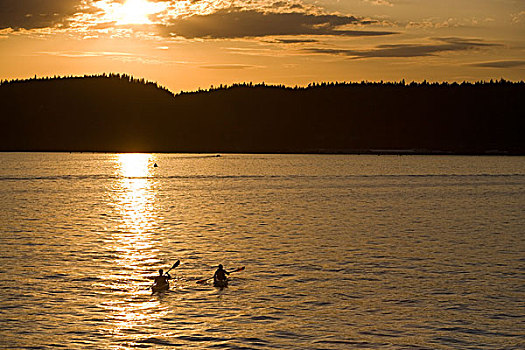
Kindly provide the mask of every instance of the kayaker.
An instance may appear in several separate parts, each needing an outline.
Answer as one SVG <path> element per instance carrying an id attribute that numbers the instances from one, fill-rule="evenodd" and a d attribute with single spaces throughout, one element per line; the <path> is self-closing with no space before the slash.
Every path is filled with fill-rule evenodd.
<path id="1" fill-rule="evenodd" d="M 168 274 L 170 273 L 163 274 L 163 269 L 159 269 L 159 276 L 156 276 L 154 280 L 154 285 L 158 287 L 161 287 L 165 285 L 169 285 L 169 282 L 168 282 L 171 278 L 172 277 Z"/>
<path id="2" fill-rule="evenodd" d="M 225 276 L 230 274 L 230 273 L 223 269 L 223 265 L 221 264 L 219 264 L 217 269 L 213 277 L 214 281 L 214 284 L 218 284 L 223 283 L 226 281 L 227 281 L 227 276 Z"/>

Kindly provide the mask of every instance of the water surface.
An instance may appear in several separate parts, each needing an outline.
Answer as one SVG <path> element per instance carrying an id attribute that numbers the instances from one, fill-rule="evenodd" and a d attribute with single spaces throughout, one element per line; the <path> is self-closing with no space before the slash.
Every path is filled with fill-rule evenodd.
<path id="1" fill-rule="evenodd" d="M 0 153 L 0 348 L 23 349 L 85 348 L 90 349 L 181 348 L 268 349 L 278 348 L 299 349 L 385 348 L 396 349 L 516 349 L 525 347 L 525 214 L 525 157 L 247 155 L 105 154 Z M 157 269 L 169 267 L 179 258 L 182 264 L 171 272 L 176 280 L 171 292 L 152 296 L 148 288 Z M 230 287 L 222 290 L 194 282 L 211 275 L 219 262 L 229 269 L 246 266 L 246 270 L 231 275 Z"/>

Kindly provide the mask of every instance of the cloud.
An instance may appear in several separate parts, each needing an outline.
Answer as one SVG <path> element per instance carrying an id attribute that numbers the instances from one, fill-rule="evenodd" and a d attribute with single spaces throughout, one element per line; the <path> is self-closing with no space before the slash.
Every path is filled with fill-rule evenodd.
<path id="1" fill-rule="evenodd" d="M 62 22 L 68 17 L 76 13 L 82 4 L 82 0 L 0 0 L 0 29 L 10 28 L 17 29 L 29 29 L 50 27 Z"/>
<path id="2" fill-rule="evenodd" d="M 272 41 L 270 41 L 270 43 L 287 44 L 291 44 L 310 43 L 316 43 L 320 41 L 313 39 L 276 39 Z"/>
<path id="3" fill-rule="evenodd" d="M 161 65 L 172 64 L 186 64 L 186 62 L 182 62 L 168 61 L 140 54 L 124 52 L 110 51 L 44 51 L 42 52 L 36 52 L 37 55 L 46 55 L 69 59 L 81 59 L 104 58 L 110 60 L 114 60 L 122 62 L 137 62 L 145 64 Z"/>
<path id="4" fill-rule="evenodd" d="M 521 23 L 525 21 L 525 11 L 520 11 L 522 12 L 511 14 L 511 16 L 512 22 L 516 24 L 519 23 Z"/>
<path id="5" fill-rule="evenodd" d="M 162 27 L 163 34 L 167 36 L 179 36 L 189 39 L 201 38 L 220 39 L 226 39 L 288 35 L 327 35 L 350 36 L 374 36 L 394 34 L 393 32 L 381 31 L 363 31 L 342 29 L 343 26 L 362 24 L 361 20 L 353 16 L 305 13 L 301 12 L 263 12 L 256 10 L 244 10 L 236 8 L 233 9 L 222 9 L 210 14 L 202 15 L 195 15 L 182 18 L 172 19 L 170 24 Z"/>
<path id="6" fill-rule="evenodd" d="M 271 4 L 272 9 L 273 8 L 280 9 L 296 9 L 300 10 L 304 8 L 304 7 L 302 4 L 298 3 L 292 3 L 289 1 L 278 1 Z"/>
<path id="7" fill-rule="evenodd" d="M 525 67 L 525 61 L 519 60 L 508 60 L 504 61 L 499 61 L 485 62 L 473 64 L 470 66 L 485 68 L 508 68 Z"/>
<path id="8" fill-rule="evenodd" d="M 416 21 L 410 21 L 404 25 L 408 29 L 436 29 L 449 28 L 472 27 L 476 27 L 486 25 L 486 24 L 495 22 L 494 18 L 484 16 L 486 17 L 463 17 L 457 18 L 453 17 L 449 17 L 445 19 L 435 18 L 424 19 Z"/>
<path id="9" fill-rule="evenodd" d="M 394 6 L 392 2 L 385 0 L 363 0 L 364 2 L 377 6 L 385 6 L 392 7 Z"/>
<path id="10" fill-rule="evenodd" d="M 13 29 L 9 28 L 3 28 L 5 29 L 0 29 L 0 39 L 3 39 L 8 38 L 8 35 L 13 33 Z"/>
<path id="11" fill-rule="evenodd" d="M 60 51 L 54 52 L 46 52 L 39 52 L 42 54 L 61 57 L 72 58 L 77 58 L 100 57 L 130 57 L 134 55 L 130 53 L 120 52 L 114 52 L 102 51 L 98 52 L 84 51 L 80 52 L 78 51 L 64 52 Z"/>
<path id="12" fill-rule="evenodd" d="M 220 64 L 218 65 L 208 65 L 200 66 L 200 68 L 206 69 L 225 70 L 236 70 L 243 69 L 254 68 L 257 66 L 238 64 Z"/>
<path id="13" fill-rule="evenodd" d="M 319 54 L 338 55 L 350 57 L 354 59 L 367 58 L 400 58 L 417 57 L 434 56 L 439 53 L 444 52 L 460 51 L 473 50 L 483 48 L 501 46 L 500 44 L 483 42 L 476 39 L 448 38 L 436 38 L 436 44 L 399 44 L 379 45 L 372 49 L 366 50 L 336 49 L 324 49 L 315 48 L 305 49 L 307 52 Z"/>
<path id="14" fill-rule="evenodd" d="M 113 28 L 116 26 L 116 21 L 111 21 L 107 22 L 104 22 L 95 24 L 89 27 L 91 29 L 99 30 L 103 30 Z"/>
<path id="15" fill-rule="evenodd" d="M 85 36 L 111 35 L 127 28 L 130 34 L 147 32 L 153 35 L 191 39 L 232 39 L 253 37 L 315 35 L 350 36 L 377 36 L 395 34 L 389 31 L 362 29 L 371 24 L 377 24 L 377 21 L 340 14 L 327 14 L 320 6 L 304 4 L 302 0 L 281 1 L 277 0 L 254 0 L 237 2 L 221 0 L 148 0 L 165 4 L 164 10 L 148 17 L 153 22 L 143 25 L 125 25 L 118 21 L 121 15 L 118 11 L 125 0 L 0 0 L 0 30 L 10 28 L 14 30 L 27 33 L 43 30 L 48 34 L 64 30 L 73 35 L 77 33 Z M 283 39 L 282 44 L 300 43 L 305 41 L 295 41 L 291 39 Z"/>
<path id="16" fill-rule="evenodd" d="M 270 57 L 281 57 L 284 55 L 290 55 L 287 51 L 279 49 L 272 49 L 267 47 L 263 48 L 260 47 L 256 48 L 246 48 L 234 47 L 230 47 L 226 49 L 233 54 L 247 56 Z"/>

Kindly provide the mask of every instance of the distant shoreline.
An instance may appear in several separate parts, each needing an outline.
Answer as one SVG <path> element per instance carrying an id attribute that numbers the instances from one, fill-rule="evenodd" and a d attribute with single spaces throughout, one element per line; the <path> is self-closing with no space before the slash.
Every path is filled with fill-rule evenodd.
<path id="1" fill-rule="evenodd" d="M 125 75 L 110 75 L 61 78 L 43 78 L 19 81 L 2 81 L 0 85 L 0 151 L 110 152 L 290 154 L 469 155 L 525 155 L 525 82 L 494 81 L 471 83 L 408 83 L 402 82 L 382 83 L 316 83 L 304 88 L 244 83 L 176 95 L 155 83 Z"/>
<path id="2" fill-rule="evenodd" d="M 386 156 L 485 156 L 489 157 L 498 156 L 520 157 L 525 156 L 525 153 L 516 153 L 492 151 L 484 153 L 478 153 L 470 152 L 458 153 L 439 151 L 430 151 L 392 150 L 347 151 L 335 151 L 325 152 L 321 151 L 317 152 L 312 151 L 298 152 L 215 152 L 211 151 L 197 152 L 187 151 L 183 152 L 153 151 L 149 152 L 145 151 L 131 151 L 127 152 L 119 151 L 87 151 L 45 150 L 0 150 L 0 154 L 13 153 L 52 153 L 63 154 L 67 153 L 74 154 L 126 154 L 130 153 L 149 154 L 178 154 L 185 155 L 194 154 L 216 156 L 223 156 L 240 154 L 251 155 L 363 155 Z"/>

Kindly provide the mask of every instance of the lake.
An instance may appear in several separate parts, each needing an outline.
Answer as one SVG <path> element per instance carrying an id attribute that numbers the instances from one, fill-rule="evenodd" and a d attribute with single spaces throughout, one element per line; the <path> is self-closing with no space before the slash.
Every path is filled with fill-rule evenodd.
<path id="1" fill-rule="evenodd" d="M 0 349 L 134 349 L 138 348 L 249 349 L 520 349 L 525 348 L 525 157 L 324 155 L 156 154 L 0 153 Z M 174 280 L 169 292 L 152 295 L 149 287 L 159 268 L 167 269 L 180 259 L 180 265 L 170 272 Z M 232 273 L 228 288 L 220 289 L 195 281 L 212 276 L 219 263 L 229 271 L 244 266 L 246 270 Z"/>

